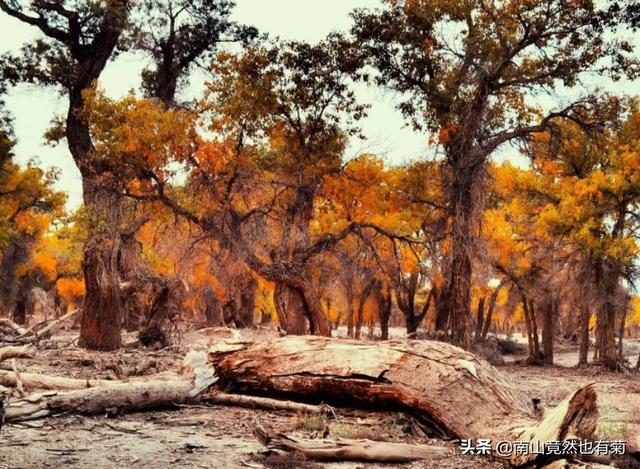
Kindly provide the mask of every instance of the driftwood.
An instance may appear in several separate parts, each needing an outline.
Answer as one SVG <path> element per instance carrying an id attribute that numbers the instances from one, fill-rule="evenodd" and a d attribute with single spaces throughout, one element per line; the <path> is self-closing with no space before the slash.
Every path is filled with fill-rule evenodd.
<path id="1" fill-rule="evenodd" d="M 72 391 L 51 391 L 30 395 L 5 405 L 5 422 L 12 422 L 36 419 L 62 413 L 98 414 L 114 410 L 128 411 L 164 407 L 192 401 L 215 381 L 213 370 L 208 366 L 205 353 L 190 352 L 187 356 L 180 374 L 175 380 L 153 380 L 135 381 Z"/>
<path id="2" fill-rule="evenodd" d="M 306 336 L 290 336 L 259 343 L 223 341 L 210 350 L 209 358 L 222 385 L 235 391 L 285 396 L 297 400 L 326 402 L 337 405 L 358 404 L 362 406 L 402 410 L 414 415 L 432 434 L 440 437 L 521 441 L 547 441 L 572 437 L 588 439 L 593 435 L 597 416 L 596 393 L 593 384 L 583 387 L 574 392 L 540 422 L 533 416 L 533 408 L 526 396 L 515 389 L 487 362 L 455 346 L 436 341 L 394 341 L 367 343 Z M 538 455 L 533 453 L 513 461 L 517 464 L 531 463 Z"/>
<path id="3" fill-rule="evenodd" d="M 282 434 L 271 436 L 262 428 L 256 428 L 254 433 L 264 446 L 270 449 L 298 453 L 308 459 L 326 461 L 359 461 L 389 463 L 403 463 L 433 458 L 435 456 L 445 456 L 450 453 L 449 449 L 442 447 L 436 447 L 364 440 L 339 439 L 335 441 L 329 440 L 308 440 Z"/>
<path id="4" fill-rule="evenodd" d="M 0 363 L 7 359 L 16 358 L 34 358 L 34 353 L 33 349 L 28 346 L 19 347 L 10 346 L 6 347 L 0 347 Z"/>

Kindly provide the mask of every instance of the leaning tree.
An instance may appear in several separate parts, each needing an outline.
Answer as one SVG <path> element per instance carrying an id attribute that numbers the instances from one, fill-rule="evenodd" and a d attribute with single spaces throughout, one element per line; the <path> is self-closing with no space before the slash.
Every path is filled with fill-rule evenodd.
<path id="1" fill-rule="evenodd" d="M 483 0 L 386 0 L 383 8 L 374 10 L 357 10 L 354 14 L 353 35 L 377 73 L 375 79 L 378 84 L 398 93 L 400 110 L 415 129 L 425 129 L 437 137 L 433 139 L 446 166 L 443 188 L 448 196 L 451 247 L 450 267 L 444 296 L 438 303 L 438 316 L 448 316 L 447 326 L 454 341 L 467 346 L 470 342 L 472 255 L 478 226 L 479 198 L 486 167 L 491 156 L 506 144 L 525 141 L 534 133 L 544 131 L 560 119 L 571 119 L 587 126 L 580 118 L 580 110 L 592 104 L 590 98 L 573 99 L 558 109 L 544 109 L 534 97 L 544 92 L 554 92 L 561 87 L 576 88 L 588 73 L 607 73 L 614 79 L 635 74 L 637 66 L 630 43 L 619 39 L 616 30 L 625 18 L 620 7 L 598 6 L 596 2 L 563 0 L 490 2 Z"/>
<path id="2" fill-rule="evenodd" d="M 120 333 L 123 294 L 130 294 L 130 290 L 122 291 L 121 283 L 131 289 L 131 273 L 122 268 L 122 257 L 136 260 L 134 251 L 121 255 L 122 246 L 129 244 L 140 220 L 123 220 L 122 198 L 110 188 L 115 177 L 113 165 L 96 153 L 88 125 L 81 112 L 85 105 L 84 94 L 100 76 L 108 61 L 120 51 L 132 47 L 145 51 L 155 60 L 156 69 L 143 72 L 144 88 L 163 102 L 173 101 L 178 83 L 186 81 L 187 74 L 197 59 L 216 51 L 221 43 L 243 41 L 256 35 L 254 29 L 237 26 L 229 17 L 234 2 L 226 0 L 131 2 L 127 0 L 108 2 L 87 2 L 76 0 L 46 2 L 42 1 L 20 2 L 0 0 L 0 10 L 26 24 L 37 27 L 44 36 L 25 45 L 17 57 L 6 56 L 2 67 L 3 78 L 13 83 L 25 82 L 57 87 L 67 94 L 69 101 L 67 118 L 48 136 L 55 139 L 66 138 L 69 149 L 82 176 L 83 196 L 91 229 L 85 247 L 83 266 L 87 294 L 81 325 L 80 344 L 88 348 L 106 350 L 118 348 L 121 342 Z"/>

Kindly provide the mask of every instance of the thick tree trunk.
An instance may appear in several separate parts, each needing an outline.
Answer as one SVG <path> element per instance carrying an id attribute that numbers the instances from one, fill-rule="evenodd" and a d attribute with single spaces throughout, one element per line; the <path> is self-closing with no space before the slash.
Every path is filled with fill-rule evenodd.
<path id="1" fill-rule="evenodd" d="M 451 269 L 444 304 L 449 310 L 449 327 L 452 340 L 464 348 L 469 348 L 471 339 L 471 313 L 470 309 L 471 295 L 472 262 L 471 253 L 473 244 L 472 233 L 475 228 L 473 217 L 475 207 L 472 189 L 474 179 L 472 175 L 464 174 L 473 169 L 466 169 L 460 174 L 456 174 L 451 189 L 451 231 Z"/>
<path id="2" fill-rule="evenodd" d="M 120 218 L 120 201 L 105 188 L 100 188 L 98 181 L 88 188 L 85 181 L 85 199 L 93 202 L 89 208 L 91 215 L 100 219 L 85 245 L 84 252 L 83 267 L 86 290 L 83 312 L 81 321 L 79 345 L 88 349 L 105 351 L 119 349 L 122 343 L 120 332 L 122 320 L 120 286 L 118 271 L 118 261 Z M 95 212 L 101 209 L 101 214 Z"/>
<path id="3" fill-rule="evenodd" d="M 618 278 L 609 266 L 603 266 L 602 272 L 603 302 L 599 312 L 596 327 L 598 330 L 598 359 L 604 366 L 612 370 L 616 369 L 618 364 L 617 360 L 615 336 L 616 332 L 616 309 L 615 298 L 618 286 Z"/>
<path id="4" fill-rule="evenodd" d="M 330 323 L 323 310 L 319 298 L 314 292 L 312 287 L 302 284 L 293 285 L 283 282 L 276 282 L 276 286 L 274 292 L 274 302 L 281 326 L 288 334 L 297 335 L 304 335 L 308 333 L 324 336 L 330 336 L 331 332 Z"/>
<path id="5" fill-rule="evenodd" d="M 308 333 L 309 329 L 307 322 L 308 313 L 306 312 L 307 307 L 303 296 L 298 289 L 289 286 L 282 282 L 277 282 L 274 291 L 274 302 L 280 325 L 284 331 L 291 335 L 304 335 Z"/>
<path id="6" fill-rule="evenodd" d="M 589 309 L 586 304 L 581 307 L 579 323 L 580 335 L 580 341 L 579 358 L 578 365 L 586 365 L 588 361 L 588 354 L 590 342 L 589 333 L 589 325 L 590 313 Z"/>
<path id="7" fill-rule="evenodd" d="M 593 386 L 589 385 L 571 394 L 539 424 L 533 416 L 533 408 L 526 396 L 515 389 L 488 363 L 461 349 L 446 343 L 430 341 L 391 341 L 372 343 L 333 340 L 329 338 L 292 336 L 259 343 L 221 341 L 210 351 L 209 358 L 222 385 L 236 390 L 270 394 L 340 405 L 359 404 L 366 407 L 402 410 L 413 414 L 433 435 L 457 438 L 488 438 L 492 440 L 550 441 L 567 437 L 588 438 L 594 433 L 597 413 L 596 396 Z M 539 455 L 520 456 L 519 464 L 532 461 Z"/>

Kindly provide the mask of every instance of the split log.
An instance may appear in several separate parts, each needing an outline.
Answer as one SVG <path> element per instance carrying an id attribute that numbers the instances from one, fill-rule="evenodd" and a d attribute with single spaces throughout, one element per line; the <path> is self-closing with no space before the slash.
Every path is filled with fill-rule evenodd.
<path id="1" fill-rule="evenodd" d="M 136 381 L 73 391 L 52 391 L 30 395 L 10 403 L 5 407 L 5 422 L 14 422 L 41 418 L 61 413 L 98 414 L 111 410 L 119 410 L 126 411 L 159 408 L 192 401 L 215 381 L 213 370 L 207 365 L 206 354 L 197 352 L 190 352 L 186 358 L 179 377 L 173 380 Z"/>
<path id="2" fill-rule="evenodd" d="M 428 428 L 430 434 L 441 437 L 474 439 L 546 441 L 571 437 L 587 439 L 593 435 L 597 413 L 596 395 L 593 384 L 580 388 L 539 423 L 533 414 L 533 407 L 524 394 L 515 389 L 487 362 L 459 348 L 446 343 L 431 341 L 393 341 L 369 343 L 308 336 L 292 336 L 259 343 L 224 341 L 211 348 L 209 356 L 221 384 L 235 391 L 286 396 L 295 400 L 325 402 L 337 405 L 359 404 L 363 406 L 402 410 L 412 414 Z M 531 454 L 528 461 L 518 460 L 518 464 L 530 463 L 539 455 Z"/>
<path id="3" fill-rule="evenodd" d="M 34 353 L 33 349 L 28 346 L 19 347 L 9 346 L 0 348 L 0 363 L 7 359 L 16 358 L 34 358 Z"/>
<path id="4" fill-rule="evenodd" d="M 263 445 L 270 449 L 297 453 L 303 455 L 306 459 L 325 461 L 359 461 L 389 463 L 405 463 L 419 460 L 430 459 L 436 456 L 447 456 L 451 451 L 446 447 L 433 447 L 422 445 L 413 445 L 398 443 L 363 440 L 339 439 L 335 441 L 329 440 L 308 440 L 282 434 L 271 436 L 263 429 L 257 428 L 254 433 Z"/>

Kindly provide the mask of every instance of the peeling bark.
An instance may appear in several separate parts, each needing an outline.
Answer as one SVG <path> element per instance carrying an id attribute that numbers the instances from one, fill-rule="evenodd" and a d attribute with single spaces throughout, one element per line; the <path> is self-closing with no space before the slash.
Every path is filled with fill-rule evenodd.
<path id="1" fill-rule="evenodd" d="M 515 389 L 488 363 L 461 349 L 446 343 L 427 341 L 391 341 L 371 343 L 314 337 L 292 336 L 259 343 L 223 341 L 210 350 L 209 357 L 223 386 L 240 391 L 284 396 L 297 400 L 325 402 L 337 405 L 360 405 L 365 407 L 401 410 L 413 414 L 432 435 L 442 437 L 502 440 L 545 441 L 572 437 L 587 438 L 592 436 L 597 415 L 596 394 L 591 384 L 573 393 L 541 422 L 537 421 L 526 396 Z"/>

